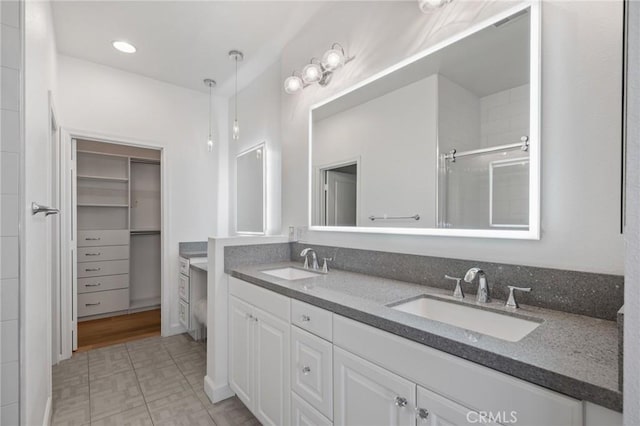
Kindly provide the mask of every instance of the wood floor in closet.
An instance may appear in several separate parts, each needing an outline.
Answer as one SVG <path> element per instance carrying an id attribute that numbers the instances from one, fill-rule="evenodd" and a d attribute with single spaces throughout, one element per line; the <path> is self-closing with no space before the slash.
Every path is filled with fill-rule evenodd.
<path id="1" fill-rule="evenodd" d="M 161 309 L 156 309 L 132 314 L 115 316 L 107 318 L 80 322 L 78 324 L 78 347 L 77 351 L 80 352 L 120 343 L 123 343 L 148 337 L 159 336 L 161 333 Z"/>

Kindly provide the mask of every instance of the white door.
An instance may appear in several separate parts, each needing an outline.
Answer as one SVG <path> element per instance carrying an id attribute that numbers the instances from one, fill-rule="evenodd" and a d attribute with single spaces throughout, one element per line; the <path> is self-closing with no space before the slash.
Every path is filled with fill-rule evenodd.
<path id="1" fill-rule="evenodd" d="M 52 364 L 56 364 L 61 360 L 63 355 L 62 334 L 61 329 L 63 322 L 62 316 L 61 261 L 61 221 L 60 214 L 50 215 L 50 249 L 51 281 L 52 343 Z M 62 154 L 59 130 L 57 123 L 52 110 L 51 123 L 51 160 L 50 199 L 51 207 L 61 209 L 61 166 Z"/>
<path id="2" fill-rule="evenodd" d="M 254 334 L 255 324 L 252 306 L 230 295 L 229 300 L 229 378 L 230 386 L 244 404 L 251 410 L 253 409 L 254 393 L 254 369 L 253 365 L 254 353 Z"/>
<path id="3" fill-rule="evenodd" d="M 290 325 L 270 314 L 256 308 L 254 312 L 257 319 L 255 333 L 255 378 L 256 382 L 255 407 L 254 413 L 260 422 L 264 425 L 280 426 L 289 424 L 290 416 Z"/>
<path id="4" fill-rule="evenodd" d="M 355 226 L 357 221 L 357 180 L 356 175 L 332 171 L 326 171 L 326 226 Z"/>
<path id="5" fill-rule="evenodd" d="M 497 425 L 489 419 L 489 415 L 496 416 L 500 416 L 504 420 L 509 420 L 510 413 L 489 413 L 481 414 L 465 407 L 419 386 L 417 388 L 417 408 L 416 412 L 417 422 L 417 426 L 450 426 L 473 425 L 481 424 L 484 425 Z"/>
<path id="6" fill-rule="evenodd" d="M 416 406 L 416 385 L 409 381 L 339 348 L 334 347 L 334 425 L 355 426 L 416 426 L 414 411 Z"/>

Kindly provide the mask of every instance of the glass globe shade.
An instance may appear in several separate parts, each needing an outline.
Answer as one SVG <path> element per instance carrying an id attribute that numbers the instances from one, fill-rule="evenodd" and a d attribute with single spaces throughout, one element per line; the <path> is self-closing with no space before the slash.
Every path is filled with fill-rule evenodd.
<path id="1" fill-rule="evenodd" d="M 345 59 L 344 55 L 342 51 L 338 49 L 331 49 L 326 51 L 322 59 L 322 64 L 327 71 L 333 71 L 340 67 L 344 65 Z"/>
<path id="2" fill-rule="evenodd" d="M 323 72 L 322 67 L 318 64 L 314 63 L 310 63 L 303 68 L 302 75 L 302 80 L 306 83 L 310 84 L 319 82 L 321 80 Z"/>
<path id="3" fill-rule="evenodd" d="M 285 78 L 284 86 L 285 92 L 288 94 L 294 94 L 300 91 L 303 87 L 303 82 L 301 78 L 297 76 L 293 75 L 295 76 L 289 76 L 286 80 Z"/>

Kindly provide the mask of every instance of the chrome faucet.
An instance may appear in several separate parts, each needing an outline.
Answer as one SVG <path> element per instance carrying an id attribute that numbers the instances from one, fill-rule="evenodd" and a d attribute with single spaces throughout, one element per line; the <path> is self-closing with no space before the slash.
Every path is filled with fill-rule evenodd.
<path id="1" fill-rule="evenodd" d="M 316 251 L 311 248 L 305 248 L 300 254 L 301 257 L 304 257 L 305 261 L 304 262 L 304 269 L 320 270 L 319 266 Z M 309 265 L 309 259 L 308 257 L 310 253 L 311 255 L 311 265 Z"/>
<path id="2" fill-rule="evenodd" d="M 468 283 L 472 283 L 477 274 L 479 283 L 477 292 L 476 301 L 479 303 L 487 303 L 491 301 L 489 288 L 487 280 L 486 275 L 482 269 L 478 268 L 470 268 L 466 273 L 464 277 L 464 281 Z"/>

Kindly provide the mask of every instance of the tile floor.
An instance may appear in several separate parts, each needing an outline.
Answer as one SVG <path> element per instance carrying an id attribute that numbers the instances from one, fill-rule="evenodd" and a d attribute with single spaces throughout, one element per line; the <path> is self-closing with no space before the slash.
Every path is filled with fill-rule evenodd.
<path id="1" fill-rule="evenodd" d="M 156 425 L 196 426 L 201 425 L 234 426 L 238 425 L 251 426 L 260 424 L 236 397 L 214 404 L 209 401 L 203 390 L 204 377 L 206 369 L 206 354 L 204 344 L 194 341 L 185 334 L 165 338 L 155 337 L 93 350 L 77 354 L 53 368 L 53 425 L 81 426 L 86 425 Z"/>

